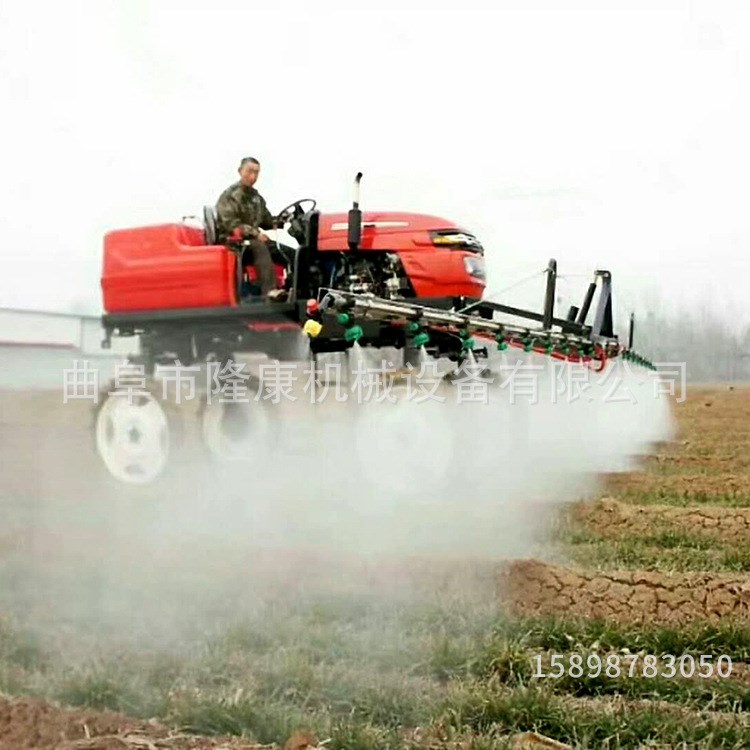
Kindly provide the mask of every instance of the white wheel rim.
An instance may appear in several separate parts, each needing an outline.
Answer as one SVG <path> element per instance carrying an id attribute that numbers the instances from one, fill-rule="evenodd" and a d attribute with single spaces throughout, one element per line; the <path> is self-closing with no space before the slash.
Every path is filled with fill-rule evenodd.
<path id="1" fill-rule="evenodd" d="M 265 445 L 270 436 L 267 410 L 261 406 L 242 402 L 225 402 L 213 401 L 206 404 L 202 416 L 202 431 L 203 441 L 210 454 L 219 461 L 247 461 L 258 458 L 260 448 Z"/>
<path id="2" fill-rule="evenodd" d="M 96 443 L 99 454 L 110 473 L 119 480 L 126 483 L 145 484 L 154 480 L 164 471 L 169 453 L 169 424 L 163 408 L 151 394 L 139 396 L 109 396 L 98 414 L 96 424 Z"/>

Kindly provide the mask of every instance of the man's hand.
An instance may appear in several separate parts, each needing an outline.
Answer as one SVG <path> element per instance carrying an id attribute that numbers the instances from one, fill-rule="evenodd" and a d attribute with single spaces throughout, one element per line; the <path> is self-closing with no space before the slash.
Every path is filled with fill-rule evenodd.
<path id="1" fill-rule="evenodd" d="M 272 219 L 275 226 L 283 228 L 288 221 L 291 221 L 292 217 L 292 213 L 290 211 L 286 211 L 284 214 L 280 214 Z"/>
<path id="2" fill-rule="evenodd" d="M 231 236 L 232 239 L 258 240 L 262 242 L 267 242 L 271 239 L 259 229 L 256 228 L 249 225 L 244 225 L 235 229 Z"/>

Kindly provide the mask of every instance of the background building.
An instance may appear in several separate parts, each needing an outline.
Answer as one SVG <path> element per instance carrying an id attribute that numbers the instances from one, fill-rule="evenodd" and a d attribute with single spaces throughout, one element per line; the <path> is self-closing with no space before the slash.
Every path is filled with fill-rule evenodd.
<path id="1" fill-rule="evenodd" d="M 63 388 L 64 370 L 76 367 L 76 363 L 88 362 L 89 366 L 98 370 L 102 381 L 113 376 L 116 363 L 123 361 L 128 354 L 137 352 L 137 338 L 125 338 L 112 341 L 112 349 L 102 348 L 104 334 L 98 317 L 5 308 L 0 308 L 0 388 L 6 389 L 25 388 Z"/>

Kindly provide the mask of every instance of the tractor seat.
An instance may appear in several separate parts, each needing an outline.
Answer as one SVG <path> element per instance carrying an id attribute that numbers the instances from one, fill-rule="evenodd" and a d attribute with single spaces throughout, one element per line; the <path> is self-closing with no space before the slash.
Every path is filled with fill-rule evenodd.
<path id="1" fill-rule="evenodd" d="M 211 205 L 205 205 L 203 208 L 203 213 L 205 237 L 206 245 L 217 245 L 216 220 L 217 222 L 215 207 Z"/>

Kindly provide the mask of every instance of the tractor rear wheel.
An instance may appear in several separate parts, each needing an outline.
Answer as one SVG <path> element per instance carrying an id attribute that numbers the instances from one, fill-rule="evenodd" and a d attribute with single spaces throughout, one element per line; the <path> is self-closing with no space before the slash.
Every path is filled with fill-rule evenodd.
<path id="1" fill-rule="evenodd" d="M 271 412 L 272 407 L 249 396 L 242 400 L 221 400 L 215 396 L 202 402 L 199 414 L 200 432 L 203 446 L 213 460 L 219 463 L 238 462 L 258 462 L 270 455 L 278 437 L 278 415 Z M 254 381 L 248 386 L 251 393 L 257 392 L 258 385 Z"/>

